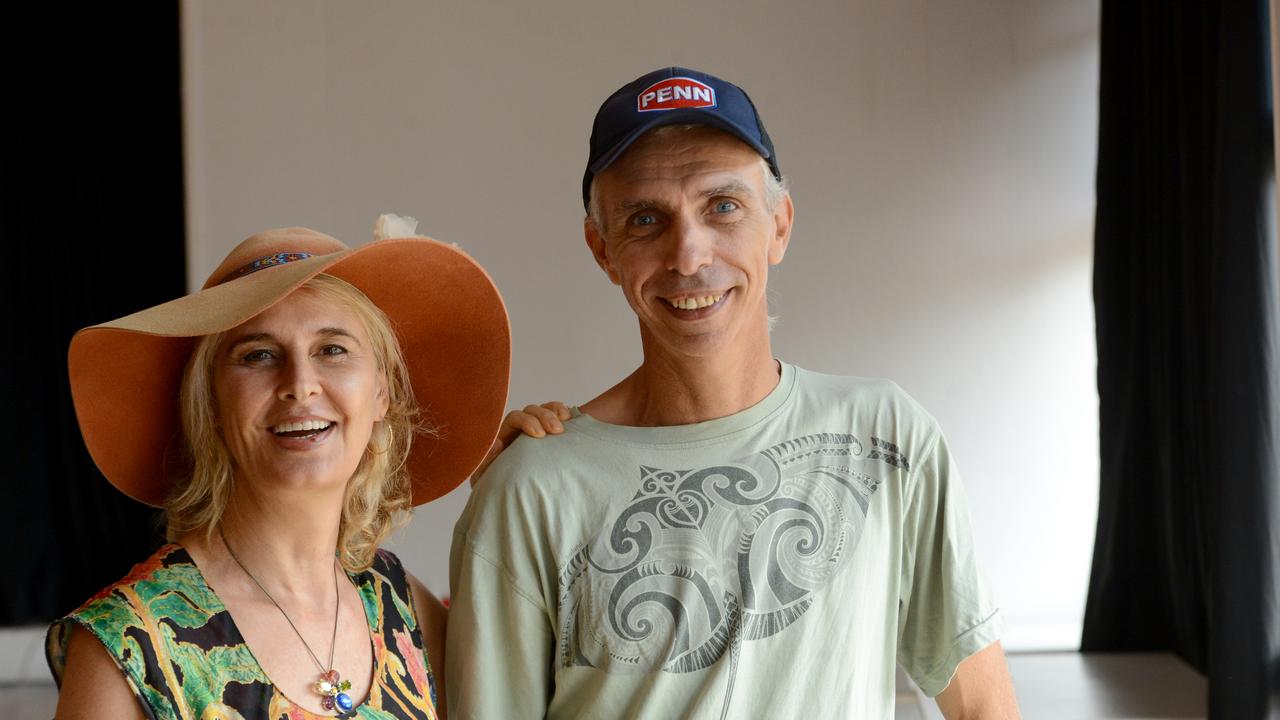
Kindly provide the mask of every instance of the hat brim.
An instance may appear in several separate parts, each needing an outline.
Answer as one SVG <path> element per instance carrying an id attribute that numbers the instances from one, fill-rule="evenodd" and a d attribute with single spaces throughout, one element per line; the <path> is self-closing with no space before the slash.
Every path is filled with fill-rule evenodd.
<path id="1" fill-rule="evenodd" d="M 308 258 L 251 274 L 77 333 L 71 343 L 68 360 L 73 400 L 85 443 L 100 471 L 123 493 L 143 503 L 161 507 L 185 465 L 178 394 L 185 365 L 198 337 L 232 329 L 272 306 L 320 273 L 331 274 L 362 290 L 391 320 L 407 364 L 415 394 L 426 421 L 439 434 L 415 436 L 408 462 L 415 506 L 442 496 L 466 480 L 489 450 L 503 417 L 509 384 L 511 335 L 505 306 L 489 275 L 471 258 L 453 246 L 423 237 L 375 241 L 359 248 Z"/>

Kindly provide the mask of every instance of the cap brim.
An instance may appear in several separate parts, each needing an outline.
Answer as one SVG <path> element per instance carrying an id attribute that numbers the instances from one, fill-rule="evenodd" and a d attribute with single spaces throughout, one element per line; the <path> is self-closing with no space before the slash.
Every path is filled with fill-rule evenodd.
<path id="1" fill-rule="evenodd" d="M 634 129 L 588 166 L 583 179 L 583 196 L 584 206 L 589 205 L 590 189 L 593 177 L 609 167 L 644 134 L 658 127 L 676 124 L 695 124 L 708 126 L 727 132 L 745 143 L 767 160 L 771 160 L 771 153 L 768 148 L 752 138 L 748 130 L 719 114 L 698 108 L 680 108 L 654 114 L 648 121 Z"/>
<path id="2" fill-rule="evenodd" d="M 766 160 L 771 156 L 769 150 L 757 141 L 753 140 L 747 130 L 722 116 L 696 108 L 683 108 L 664 112 L 632 131 L 589 167 L 593 174 L 600 172 L 607 168 L 644 134 L 658 127 L 676 124 L 696 124 L 710 126 L 730 133 L 750 146 Z"/>
<path id="3" fill-rule="evenodd" d="M 101 471 L 121 492 L 150 505 L 163 505 L 176 474 L 184 471 L 178 394 L 184 366 L 198 337 L 234 328 L 273 305 L 321 272 L 339 277 L 362 290 L 392 320 L 425 421 L 439 436 L 416 436 L 408 463 L 415 505 L 440 497 L 465 480 L 484 457 L 495 437 L 505 409 L 510 371 L 510 332 L 505 306 L 487 273 L 465 253 L 452 246 L 422 237 L 379 241 L 353 249 L 273 267 L 77 333 L 71 344 L 68 360 L 73 400 L 87 448 Z"/>

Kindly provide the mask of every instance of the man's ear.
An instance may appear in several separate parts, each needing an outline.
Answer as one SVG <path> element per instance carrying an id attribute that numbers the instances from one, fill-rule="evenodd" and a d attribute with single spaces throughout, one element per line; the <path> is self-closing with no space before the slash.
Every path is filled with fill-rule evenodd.
<path id="1" fill-rule="evenodd" d="M 783 194 L 778 201 L 773 213 L 775 225 L 775 235 L 770 241 L 768 258 L 770 265 L 777 265 L 782 261 L 789 244 L 794 218 L 794 206 L 789 192 Z"/>
<path id="2" fill-rule="evenodd" d="M 615 285 L 621 285 L 620 277 L 613 267 L 607 255 L 607 248 L 605 239 L 601 234 L 595 223 L 590 217 L 585 217 L 584 222 L 584 234 L 586 243 L 598 265 Z"/>

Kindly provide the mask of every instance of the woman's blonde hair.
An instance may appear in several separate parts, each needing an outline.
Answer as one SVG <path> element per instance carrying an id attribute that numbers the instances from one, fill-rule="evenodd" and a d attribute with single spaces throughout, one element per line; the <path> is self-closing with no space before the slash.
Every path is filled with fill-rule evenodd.
<path id="1" fill-rule="evenodd" d="M 389 319 L 359 289 L 334 276 L 319 274 L 300 287 L 353 312 L 359 318 L 370 341 L 389 400 L 385 419 L 376 422 L 368 445 L 345 491 L 338 538 L 338 557 L 345 570 L 356 572 L 369 568 L 378 547 L 391 531 L 405 520 L 412 508 L 412 485 L 405 466 L 415 433 L 430 431 L 421 426 L 408 370 Z M 201 337 L 186 365 L 180 395 L 182 421 L 190 469 L 189 479 L 176 485 L 165 506 L 167 536 L 171 542 L 192 530 L 203 530 L 211 538 L 230 502 L 234 485 L 234 462 L 218 429 L 217 406 L 213 392 L 213 367 L 225 332 Z"/>

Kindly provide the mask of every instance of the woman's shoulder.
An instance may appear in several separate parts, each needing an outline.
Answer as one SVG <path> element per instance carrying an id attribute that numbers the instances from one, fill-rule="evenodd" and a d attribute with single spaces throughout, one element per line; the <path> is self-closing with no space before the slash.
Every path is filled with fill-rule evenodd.
<path id="1" fill-rule="evenodd" d="M 408 573 L 399 557 L 391 551 L 384 548 L 378 548 L 374 553 L 370 566 L 365 570 L 353 575 L 353 579 L 359 584 L 386 584 L 394 588 L 397 594 L 403 594 L 409 590 Z"/>
<path id="2" fill-rule="evenodd" d="M 135 615 L 145 614 L 157 597 L 172 592 L 208 591 L 206 586 L 187 551 L 177 544 L 167 544 L 136 565 L 122 578 L 101 589 L 64 619 L 78 620 L 85 623 L 102 618 L 108 618 L 120 612 L 131 612 Z M 195 592 L 196 596 L 205 593 Z"/>
<path id="3" fill-rule="evenodd" d="M 121 612 L 143 616 L 178 609 L 162 599 L 173 593 L 181 593 L 194 607 L 206 607 L 217 602 L 190 556 L 182 546 L 167 543 L 145 560 L 137 564 L 121 579 L 99 591 L 67 617 L 84 623 L 112 617 Z"/>
<path id="4" fill-rule="evenodd" d="M 71 636 L 76 627 L 82 627 L 101 642 L 112 657 L 124 667 L 135 653 L 127 652 L 128 645 L 143 642 L 159 617 L 168 617 L 177 614 L 191 616 L 198 614 L 208 617 L 201 609 L 217 603 L 216 598 L 205 584 L 191 558 L 181 546 L 170 544 L 162 547 L 145 560 L 135 565 L 123 578 L 97 592 L 78 608 L 52 624 L 46 637 L 46 657 L 56 679 L 61 680 Z M 171 598 L 174 593 L 180 594 L 184 600 L 175 603 Z M 192 621 L 195 617 L 185 617 L 185 621 Z"/>
<path id="5" fill-rule="evenodd" d="M 116 582 L 97 593 L 82 606 L 52 625 L 46 638 L 46 656 L 53 675 L 60 685 L 67 670 L 67 655 L 78 628 L 95 638 L 123 673 L 128 684 L 149 717 L 170 717 L 177 707 L 210 707 L 221 702 L 230 676 L 250 693 L 261 692 L 265 681 L 224 605 L 207 583 L 188 551 L 181 545 L 165 545 Z"/>
<path id="6" fill-rule="evenodd" d="M 408 572 L 398 557 L 391 551 L 379 548 L 375 553 L 370 566 L 364 571 L 352 574 L 352 578 L 360 589 L 368 611 L 377 616 L 377 628 L 384 631 L 405 626 L 413 627 L 417 625 L 412 583 Z"/>
<path id="7" fill-rule="evenodd" d="M 374 553 L 371 569 L 384 574 L 388 572 L 397 572 L 403 575 L 404 571 L 402 562 L 395 553 L 385 548 L 380 547 Z"/>

